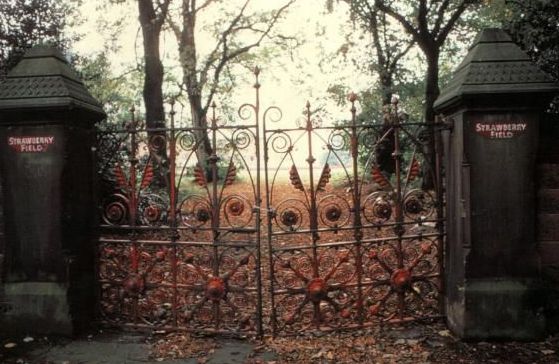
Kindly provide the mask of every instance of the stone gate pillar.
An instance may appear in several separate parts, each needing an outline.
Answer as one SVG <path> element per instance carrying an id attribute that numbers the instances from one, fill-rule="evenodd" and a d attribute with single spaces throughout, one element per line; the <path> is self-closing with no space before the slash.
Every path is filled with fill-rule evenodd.
<path id="1" fill-rule="evenodd" d="M 448 86 L 435 103 L 436 110 L 451 121 L 451 130 L 444 139 L 446 144 L 447 244 L 445 268 L 446 280 L 446 311 L 449 327 L 459 336 L 466 339 L 502 338 L 509 339 L 538 339 L 545 333 L 545 318 L 543 314 L 544 297 L 540 282 L 540 271 L 535 232 L 536 210 L 535 167 L 540 116 L 559 87 L 538 68 L 504 31 L 497 29 L 486 29 L 479 34 L 465 59 L 458 68 Z"/>
<path id="2" fill-rule="evenodd" d="M 94 252 L 92 248 L 91 229 L 95 218 L 93 145 L 95 140 L 94 123 L 100 121 L 105 115 L 99 104 L 89 93 L 61 53 L 55 48 L 40 46 L 29 50 L 0 86 L 0 174 L 3 192 L 5 239 L 5 254 L 0 287 L 5 314 L 0 314 L 0 327 L 7 332 L 43 332 L 69 334 L 78 330 L 88 322 L 94 312 L 95 297 L 94 284 Z"/>

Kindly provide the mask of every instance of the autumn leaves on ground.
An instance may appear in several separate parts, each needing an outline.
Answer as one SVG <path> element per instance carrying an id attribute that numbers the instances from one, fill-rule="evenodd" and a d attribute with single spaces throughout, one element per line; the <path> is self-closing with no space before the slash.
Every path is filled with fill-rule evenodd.
<path id="1" fill-rule="evenodd" d="M 470 364 L 487 363 L 559 363 L 559 337 L 550 337 L 543 341 L 534 343 L 518 342 L 484 342 L 472 343 L 464 342 L 453 336 L 441 321 L 433 322 L 378 327 L 364 330 L 325 334 L 311 334 L 295 337 L 266 337 L 262 340 L 253 340 L 254 349 L 245 362 L 247 364 L 316 363 L 334 363 L 338 364 L 353 363 L 466 363 Z M 206 363 L 213 352 L 220 347 L 220 338 L 196 337 L 189 334 L 176 332 L 152 337 L 151 357 L 155 360 L 184 357 L 197 358 L 198 364 Z M 273 359 L 263 359 L 263 353 L 268 353 L 265 357 Z"/>

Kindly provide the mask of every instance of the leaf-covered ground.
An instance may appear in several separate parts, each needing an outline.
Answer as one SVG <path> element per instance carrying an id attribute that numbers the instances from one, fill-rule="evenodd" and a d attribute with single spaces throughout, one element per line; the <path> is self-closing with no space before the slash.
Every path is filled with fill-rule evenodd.
<path id="1" fill-rule="evenodd" d="M 315 334 L 295 337 L 266 337 L 260 341 L 253 341 L 253 351 L 246 360 L 246 364 L 318 363 L 477 363 L 559 363 L 559 337 L 550 337 L 540 342 L 464 342 L 455 338 L 443 323 L 421 324 L 415 323 L 402 326 L 395 326 L 341 333 L 335 333 L 320 335 Z M 195 357 L 199 363 L 207 363 L 211 358 L 211 353 L 221 344 L 214 338 L 194 338 L 188 334 L 180 333 L 173 333 L 153 341 L 151 355 L 155 359 L 187 357 Z M 260 358 L 262 353 L 273 353 L 272 360 Z"/>

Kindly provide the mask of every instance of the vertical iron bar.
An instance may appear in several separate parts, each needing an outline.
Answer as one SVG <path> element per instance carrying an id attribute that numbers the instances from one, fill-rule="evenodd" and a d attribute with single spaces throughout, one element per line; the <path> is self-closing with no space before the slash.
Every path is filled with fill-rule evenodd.
<path id="1" fill-rule="evenodd" d="M 393 102 L 393 113 L 392 117 L 394 132 L 394 150 L 393 157 L 395 161 L 395 170 L 396 186 L 395 197 L 396 201 L 395 208 L 395 232 L 397 236 L 397 259 L 398 269 L 404 269 L 404 264 L 402 238 L 404 231 L 403 223 L 402 200 L 401 171 L 400 129 L 400 119 L 398 113 L 398 101 L 396 98 Z M 405 304 L 405 293 L 401 292 L 398 292 L 398 301 L 400 321 L 403 319 Z"/>
<path id="2" fill-rule="evenodd" d="M 259 116 L 260 108 L 260 96 L 259 92 L 260 88 L 259 79 L 258 79 L 260 71 L 257 66 L 254 71 L 255 77 L 255 82 L 254 86 L 256 93 L 256 101 L 254 106 L 256 130 L 255 133 L 256 165 L 256 190 L 255 203 L 256 205 L 254 211 L 255 215 L 256 233 L 256 273 L 257 295 L 257 335 L 261 337 L 263 335 L 262 312 L 262 297 L 261 254 L 261 223 L 262 219 L 261 212 L 261 204 L 262 206 L 260 179 L 260 136 Z"/>
<path id="3" fill-rule="evenodd" d="M 220 209 L 218 197 L 218 176 L 217 163 L 219 159 L 217 155 L 217 134 L 216 111 L 215 101 L 212 105 L 211 131 L 212 137 L 212 152 L 209 160 L 211 168 L 212 181 L 212 229 L 213 239 L 212 243 L 213 247 L 213 262 L 212 273 L 213 277 L 219 277 L 220 270 L 219 267 L 219 253 L 218 249 L 220 234 L 219 228 L 220 226 Z M 213 304 L 214 309 L 215 329 L 218 330 L 220 325 L 219 301 L 214 301 Z"/>
<path id="4" fill-rule="evenodd" d="M 313 128 L 310 109 L 310 104 L 307 100 L 306 109 L 306 116 L 307 114 L 306 126 L 308 149 L 308 156 L 307 160 L 309 171 L 309 185 L 310 207 L 310 227 L 312 247 L 312 258 L 313 278 L 319 278 L 319 274 L 317 246 L 317 242 L 319 238 L 318 231 L 318 222 L 316 198 L 317 191 L 315 190 L 314 181 L 314 173 L 313 169 L 315 160 L 313 153 L 312 136 Z M 319 328 L 321 315 L 319 303 L 317 302 L 313 302 L 313 307 L 314 313 L 313 318 L 317 328 Z"/>
<path id="5" fill-rule="evenodd" d="M 131 108 L 132 118 L 129 128 L 131 142 L 131 154 L 129 157 L 130 166 L 129 173 L 129 206 L 130 210 L 129 217 L 130 218 L 129 223 L 132 228 L 131 239 L 131 268 L 135 279 L 139 279 L 138 275 L 139 267 L 139 263 L 137 237 L 136 225 L 137 211 L 136 168 L 138 162 L 137 155 L 137 149 L 138 149 L 136 137 L 137 131 L 137 121 L 135 117 L 135 109 Z M 138 318 L 138 293 L 135 293 L 133 308 L 134 323 L 137 324 Z"/>
<path id="6" fill-rule="evenodd" d="M 438 234 L 437 237 L 437 252 L 439 275 L 439 309 L 442 314 L 444 311 L 444 301 L 445 285 L 443 273 L 444 269 L 444 251 L 445 253 L 444 245 L 445 225 L 443 221 L 444 215 L 444 199 L 442 167 L 442 162 L 441 157 L 442 151 L 441 144 L 442 142 L 440 133 L 442 129 L 438 128 L 437 130 L 437 134 L 434 135 L 435 139 L 435 157 L 436 175 L 435 182 L 437 205 L 437 215 L 436 230 Z M 441 121 L 439 117 L 436 117 L 436 123 L 440 126 Z M 433 126 L 433 134 L 435 130 Z"/>
<path id="7" fill-rule="evenodd" d="M 274 285 L 274 264 L 273 230 L 272 226 L 274 215 L 273 217 L 274 212 L 271 203 L 271 196 L 268 165 L 269 157 L 266 118 L 266 111 L 263 117 L 262 123 L 264 138 L 264 145 L 263 149 L 264 159 L 264 170 L 266 194 L 267 238 L 269 272 L 269 278 L 270 284 L 269 289 L 271 309 L 271 328 L 273 337 L 277 334 L 277 317 L 275 304 Z"/>
<path id="8" fill-rule="evenodd" d="M 178 274 L 177 249 L 177 241 L 180 237 L 177 230 L 176 211 L 177 202 L 176 189 L 176 145 L 174 100 L 171 101 L 170 119 L 169 150 L 169 223 L 171 230 L 171 237 L 172 255 L 171 259 L 173 287 L 172 307 L 173 311 L 173 324 L 176 328 L 178 324 L 178 310 L 177 306 L 178 302 L 178 297 L 177 278 Z"/>
<path id="9" fill-rule="evenodd" d="M 317 242 L 319 238 L 317 230 L 318 228 L 318 223 L 316 199 L 316 192 L 314 184 L 314 173 L 313 168 L 315 160 L 316 161 L 313 155 L 312 136 L 313 128 L 310 109 L 310 104 L 307 100 L 306 109 L 306 114 L 307 118 L 306 123 L 306 127 L 308 147 L 308 158 L 306 159 L 309 169 L 309 182 L 310 204 L 310 228 L 312 243 L 312 252 L 313 278 L 319 278 L 317 250 Z"/>
<path id="10" fill-rule="evenodd" d="M 355 103 L 357 99 L 357 94 L 351 93 L 348 100 L 351 102 L 351 109 L 350 109 L 352 117 L 351 122 L 351 141 L 350 143 L 352 159 L 353 179 L 353 215 L 354 213 L 353 229 L 355 241 L 356 256 L 357 290 L 357 310 L 359 325 L 363 325 L 364 319 L 363 304 L 362 281 L 362 242 L 363 234 L 361 216 L 361 192 L 358 179 L 359 175 L 358 156 L 358 138 L 356 118 L 356 110 Z"/>

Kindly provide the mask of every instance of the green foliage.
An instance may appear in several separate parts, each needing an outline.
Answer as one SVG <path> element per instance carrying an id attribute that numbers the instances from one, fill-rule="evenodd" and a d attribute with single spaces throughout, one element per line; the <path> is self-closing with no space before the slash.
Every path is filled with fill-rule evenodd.
<path id="1" fill-rule="evenodd" d="M 510 18 L 507 28 L 514 39 L 522 46 L 544 71 L 559 81 L 559 2 L 555 0 L 530 0 L 528 1 L 510 1 L 508 10 Z M 559 112 L 559 99 L 556 99 L 552 107 L 553 112 Z"/>
<path id="2" fill-rule="evenodd" d="M 70 15 L 75 9 L 76 1 L 64 0 L 0 0 L 0 80 L 5 76 L 9 69 L 19 62 L 20 58 L 26 50 L 36 44 L 43 43 L 51 43 L 63 49 L 67 49 L 72 40 L 65 35 L 65 30 L 70 24 Z"/>
<path id="3" fill-rule="evenodd" d="M 141 72 L 136 68 L 132 68 L 117 76 L 113 75 L 112 66 L 108 58 L 107 50 L 91 57 L 76 56 L 74 60 L 76 66 L 84 83 L 93 96 L 102 104 L 104 109 L 107 114 L 107 120 L 112 123 L 121 122 L 129 118 L 129 110 L 141 96 Z"/>

